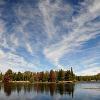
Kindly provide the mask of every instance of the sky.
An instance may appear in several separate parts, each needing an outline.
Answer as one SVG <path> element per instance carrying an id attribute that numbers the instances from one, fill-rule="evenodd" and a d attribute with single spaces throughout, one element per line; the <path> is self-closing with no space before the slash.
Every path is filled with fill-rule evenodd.
<path id="1" fill-rule="evenodd" d="M 0 71 L 3 72 L 8 71 L 6 70 L 11 69 L 16 72 L 21 71 L 21 72 L 28 71 L 33 71 L 33 72 L 50 70 L 52 69 L 57 70 L 61 69 L 66 70 L 70 69 L 72 67 L 76 75 L 93 75 L 99 73 L 100 73 L 100 0 L 0 0 Z"/>

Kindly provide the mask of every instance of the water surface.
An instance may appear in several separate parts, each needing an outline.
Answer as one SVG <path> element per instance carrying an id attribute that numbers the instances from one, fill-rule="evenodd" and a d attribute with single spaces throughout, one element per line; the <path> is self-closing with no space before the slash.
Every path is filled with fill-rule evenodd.
<path id="1" fill-rule="evenodd" d="M 91 82 L 93 83 L 87 82 L 89 83 L 86 82 L 82 83 L 78 83 L 72 84 L 68 83 L 64 84 L 58 84 L 54 83 L 48 84 L 34 84 L 18 83 L 14 84 L 16 83 L 2 84 L 1 82 L 0 87 L 0 100 L 100 100 L 100 83 L 98 82 Z"/>

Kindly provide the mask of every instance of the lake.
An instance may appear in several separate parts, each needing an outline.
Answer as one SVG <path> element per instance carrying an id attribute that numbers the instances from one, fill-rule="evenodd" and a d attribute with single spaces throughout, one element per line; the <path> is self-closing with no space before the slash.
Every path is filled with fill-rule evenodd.
<path id="1" fill-rule="evenodd" d="M 76 84 L 69 83 L 65 83 L 61 84 L 63 83 L 55 84 L 57 83 L 41 84 L 43 83 L 36 84 L 20 83 L 12 83 L 4 84 L 0 83 L 0 100 L 100 100 L 100 83 L 98 82 L 83 82 L 79 83 L 74 83 Z"/>

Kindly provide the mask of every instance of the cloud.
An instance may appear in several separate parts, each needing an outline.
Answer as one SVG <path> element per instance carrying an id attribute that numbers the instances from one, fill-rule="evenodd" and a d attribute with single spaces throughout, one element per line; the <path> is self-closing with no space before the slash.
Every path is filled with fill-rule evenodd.
<path id="1" fill-rule="evenodd" d="M 0 51 L 0 57 L 3 58 L 4 57 L 4 53 L 1 49 Z"/>
<path id="2" fill-rule="evenodd" d="M 94 65 L 92 68 L 88 68 L 79 72 L 79 73 L 76 74 L 78 75 L 97 75 L 95 74 L 100 73 L 100 66 L 95 67 Z"/>
<path id="3" fill-rule="evenodd" d="M 31 69 L 31 67 L 37 65 L 38 67 L 38 64 L 34 64 L 27 61 L 26 59 L 27 59 L 34 62 L 34 58 L 37 62 L 40 62 L 44 64 L 44 66 L 48 65 L 48 61 L 50 61 L 49 63 L 57 67 L 54 68 L 57 69 L 61 68 L 65 69 L 68 68 L 67 63 L 70 65 L 75 66 L 75 71 L 84 70 L 88 69 L 89 68 L 93 68 L 93 66 L 98 66 L 99 52 L 98 52 L 100 48 L 99 46 L 98 39 L 100 35 L 100 18 L 99 20 L 100 14 L 100 0 L 96 0 L 92 1 L 88 0 L 84 0 L 83 2 L 78 2 L 78 4 L 71 4 L 71 2 L 67 2 L 60 0 L 53 0 L 55 1 L 47 0 L 27 1 L 27 0 L 20 2 L 20 0 L 17 1 L 19 2 L 16 3 L 8 1 L 4 1 L 7 3 L 3 3 L 2 4 L 0 0 L 0 5 L 5 5 L 0 7 L 0 50 L 2 50 L 1 55 L 1 60 L 3 63 L 1 61 L 2 66 L 7 66 L 8 68 L 12 68 L 17 70 L 19 69 L 24 70 L 24 68 L 27 69 Z M 41 59 L 46 59 L 47 62 L 43 63 L 45 62 L 40 61 L 41 57 L 44 57 Z M 81 70 L 81 65 L 85 68 Z M 4 61 L 5 58 L 7 61 L 5 64 Z M 3 52 L 7 50 L 7 53 Z M 21 64 L 17 64 L 17 60 L 19 63 Z M 30 67 L 25 67 L 27 66 L 32 66 Z M 85 67 L 85 65 L 87 66 L 89 67 Z M 37 69 L 39 68 L 34 67 Z M 21 56 L 18 55 L 23 55 Z M 76 57 L 73 56 L 78 56 Z M 94 58 L 92 59 L 89 58 Z M 91 59 L 89 60 L 86 59 Z"/>
<path id="4" fill-rule="evenodd" d="M 100 1 L 98 0 L 94 0 L 94 1 L 93 5 L 89 6 L 89 11 L 93 13 L 95 12 L 99 12 L 100 14 Z"/>
<path id="5" fill-rule="evenodd" d="M 4 5 L 5 3 L 5 1 L 4 0 L 0 0 L 0 5 Z"/>
<path id="6" fill-rule="evenodd" d="M 42 30 L 43 32 L 42 32 L 41 31 L 42 27 L 43 25 L 41 16 L 42 16 L 38 8 L 33 6 L 35 6 L 33 3 L 35 2 L 32 2 L 32 4 L 29 2 L 25 1 L 24 3 L 20 3 L 20 2 L 13 7 L 14 11 L 16 15 L 17 20 L 18 18 L 19 24 L 18 22 L 16 26 L 13 27 L 16 29 L 15 33 L 21 33 L 22 35 L 21 39 L 19 39 L 20 43 L 20 46 L 24 47 L 30 54 L 34 54 L 32 53 L 36 51 L 35 47 L 36 48 L 39 46 L 40 42 L 41 42 L 41 45 L 42 43 L 42 41 L 41 41 L 40 41 L 40 37 L 41 35 L 41 40 L 42 38 L 43 34 L 41 34 L 44 33 L 44 30 Z M 34 49 L 33 47 L 34 44 Z M 36 45 L 38 46 L 35 46 Z"/>
<path id="7" fill-rule="evenodd" d="M 91 55 L 93 54 L 90 55 L 86 57 L 81 58 L 78 62 L 79 63 L 76 63 L 74 64 L 75 68 L 74 69 L 76 74 L 79 75 L 87 75 L 91 74 L 89 75 L 100 73 L 99 68 L 100 65 L 98 61 L 100 60 L 99 55 L 95 56 L 97 55 Z"/>
<path id="8" fill-rule="evenodd" d="M 49 38 L 53 38 L 54 35 L 57 34 L 58 31 L 60 27 L 59 28 L 56 24 L 55 26 L 55 21 L 57 18 L 58 17 L 61 21 L 63 18 L 63 14 L 62 16 L 61 12 L 66 12 L 64 13 L 67 19 L 68 15 L 69 17 L 72 12 L 72 9 L 70 5 L 68 4 L 64 5 L 61 0 L 57 1 L 57 0 L 54 1 L 56 2 L 52 3 L 51 4 L 50 0 L 44 0 L 40 2 L 39 3 L 39 8 L 43 17 L 44 24 L 44 26 L 45 24 L 44 29 L 48 35 Z"/>
<path id="9" fill-rule="evenodd" d="M 85 33 L 80 35 L 80 33 L 77 33 L 73 35 L 70 35 L 68 36 L 58 43 L 52 45 L 47 47 L 46 49 L 45 47 L 44 53 L 46 56 L 48 58 L 54 61 L 54 63 L 58 63 L 61 57 L 65 54 L 73 52 L 76 52 L 78 49 L 79 48 L 84 45 L 85 42 L 90 40 L 97 37 L 95 36 L 100 33 L 96 32 L 97 33 L 89 33 L 89 35 L 86 31 Z M 77 36 L 78 35 L 80 36 Z"/>
<path id="10" fill-rule="evenodd" d="M 50 5 L 49 0 L 45 0 L 47 1 L 43 1 L 39 4 L 39 8 L 43 16 L 45 27 L 44 27 L 49 36 L 50 37 L 56 33 L 56 30 L 54 25 L 53 20 L 50 15 L 51 13 L 50 9 Z"/>
<path id="11" fill-rule="evenodd" d="M 18 47 L 19 45 L 19 38 L 15 35 L 17 34 L 13 34 L 10 36 L 10 40 L 15 47 Z"/>
<path id="12" fill-rule="evenodd" d="M 1 47 L 11 49 L 9 46 L 8 42 L 7 37 L 5 34 L 6 30 L 5 21 L 4 22 L 1 18 L 0 21 L 0 48 L 3 48 Z"/>
<path id="13" fill-rule="evenodd" d="M 0 20 L 0 37 L 4 31 L 5 27 L 3 20 Z"/>
<path id="14" fill-rule="evenodd" d="M 0 69 L 3 73 L 4 72 L 8 69 L 11 69 L 16 72 L 21 71 L 25 71 L 31 69 L 29 70 L 34 70 L 35 71 L 36 70 L 37 72 L 37 63 L 36 66 L 34 62 L 34 64 L 32 63 L 30 63 L 27 61 L 21 56 L 19 56 L 10 52 L 6 52 L 6 53 L 1 50 L 0 51 Z"/>
<path id="15" fill-rule="evenodd" d="M 93 10 L 94 9 L 93 13 L 92 10 L 90 13 L 90 5 L 89 7 L 87 6 L 87 12 L 83 9 L 85 8 L 79 8 L 84 10 L 83 11 L 83 12 L 78 14 L 78 16 L 73 17 L 73 19 L 71 23 L 73 24 L 72 26 L 75 24 L 77 25 L 74 27 L 70 27 L 72 28 L 72 31 L 69 31 L 69 34 L 63 36 L 65 37 L 58 42 L 54 44 L 49 45 L 44 49 L 44 53 L 47 58 L 56 65 L 59 65 L 59 62 L 61 58 L 62 58 L 64 54 L 73 53 L 74 51 L 74 53 L 82 48 L 87 41 L 94 39 L 100 34 L 100 28 L 99 30 L 100 24 L 95 23 L 95 25 L 94 24 L 92 24 L 92 26 L 86 25 L 86 23 L 89 23 L 97 17 L 98 17 L 99 13 L 100 14 L 99 10 L 100 12 L 100 6 L 96 5 L 99 7 L 95 8 L 94 6 Z M 63 25 L 67 25 L 66 19 Z M 87 5 L 87 4 L 84 3 L 84 5 Z M 95 6 L 95 4 L 92 5 Z M 97 26 L 96 27 L 96 25 L 97 24 Z M 99 4 L 99 1 L 98 2 Z"/>
<path id="16" fill-rule="evenodd" d="M 26 46 L 29 53 L 32 54 L 33 52 L 31 45 L 27 42 L 26 41 Z"/>

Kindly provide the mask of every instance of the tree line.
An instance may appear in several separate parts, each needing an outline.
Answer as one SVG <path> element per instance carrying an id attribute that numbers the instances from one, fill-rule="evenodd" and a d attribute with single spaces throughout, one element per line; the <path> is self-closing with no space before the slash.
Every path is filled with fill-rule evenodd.
<path id="1" fill-rule="evenodd" d="M 10 69 L 9 69 L 4 73 L 6 74 L 2 74 L 1 72 L 0 76 L 0 80 L 4 81 L 2 82 L 15 81 L 30 81 L 31 83 L 34 82 L 51 82 L 66 81 L 73 81 L 75 78 L 75 73 L 74 75 L 73 70 L 71 67 L 71 70 L 69 70 L 65 71 L 61 69 L 57 71 L 52 70 L 48 71 L 36 72 L 25 71 L 24 73 L 18 72 L 14 72 Z"/>
<path id="2" fill-rule="evenodd" d="M 76 80 L 79 81 L 100 81 L 100 73 L 96 74 L 98 75 L 85 76 L 76 76 Z"/>
<path id="3" fill-rule="evenodd" d="M 36 72 L 25 71 L 24 73 L 20 72 L 14 72 L 10 69 L 5 72 L 5 74 L 0 73 L 0 80 L 4 82 L 15 81 L 30 81 L 31 83 L 36 82 L 52 82 L 67 81 L 95 81 L 93 80 L 97 81 L 100 80 L 100 74 L 89 76 L 76 76 L 73 71 L 72 66 L 70 70 L 67 70 L 65 71 L 61 69 L 57 71 L 52 70 L 48 71 Z"/>

